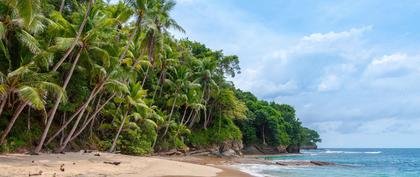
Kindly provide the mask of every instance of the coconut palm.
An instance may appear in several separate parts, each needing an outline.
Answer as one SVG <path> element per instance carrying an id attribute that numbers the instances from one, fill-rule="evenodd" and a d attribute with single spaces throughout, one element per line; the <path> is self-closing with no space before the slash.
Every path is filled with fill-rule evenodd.
<path id="1" fill-rule="evenodd" d="M 132 115 L 135 117 L 143 116 L 144 115 L 133 114 L 132 111 L 140 109 L 145 110 L 142 112 L 147 112 L 152 111 L 146 104 L 143 99 L 144 99 L 147 94 L 147 92 L 141 88 L 141 84 L 142 83 L 138 82 L 137 83 L 131 84 L 129 90 L 129 94 L 128 94 L 123 98 L 123 102 L 120 102 L 124 105 L 120 108 L 124 114 L 120 116 L 121 120 L 121 122 L 117 132 L 111 146 L 109 150 L 109 152 L 113 152 L 114 151 L 120 134 L 123 129 L 124 125 L 127 123 L 127 119 L 132 116 L 128 115 Z"/>
<path id="2" fill-rule="evenodd" d="M 3 93 L 2 109 L 10 97 L 14 97 L 14 94 L 18 96 L 16 101 L 19 103 L 17 108 L 14 113 L 8 125 L 5 130 L 4 130 L 0 139 L 0 144 L 3 144 L 7 136 L 20 114 L 24 109 L 25 107 L 29 106 L 34 109 L 39 110 L 45 111 L 46 98 L 49 94 L 55 97 L 61 97 L 64 93 L 63 89 L 57 85 L 53 83 L 46 81 L 50 78 L 47 74 L 43 74 L 37 73 L 33 71 L 34 67 L 33 64 L 28 64 L 17 69 L 12 72 L 8 73 L 5 77 L 3 76 L 1 85 L 0 86 L 0 93 Z"/>

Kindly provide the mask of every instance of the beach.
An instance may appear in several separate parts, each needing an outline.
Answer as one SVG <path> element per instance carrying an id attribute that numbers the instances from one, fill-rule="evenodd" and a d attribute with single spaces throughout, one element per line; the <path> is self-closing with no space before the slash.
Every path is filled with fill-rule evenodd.
<path id="1" fill-rule="evenodd" d="M 183 177 L 187 176 L 204 177 L 237 177 L 242 176 L 246 177 L 251 175 L 249 175 L 222 163 L 209 164 L 203 164 L 198 161 L 192 160 L 188 162 L 184 162 L 171 160 L 164 157 L 144 157 L 115 154 L 100 152 L 87 152 L 70 152 L 63 154 L 42 154 L 38 155 L 16 154 L 8 154 L 0 155 L 0 177 L 17 176 L 90 176 L 140 177 L 159 177 L 163 176 L 168 177 Z"/>

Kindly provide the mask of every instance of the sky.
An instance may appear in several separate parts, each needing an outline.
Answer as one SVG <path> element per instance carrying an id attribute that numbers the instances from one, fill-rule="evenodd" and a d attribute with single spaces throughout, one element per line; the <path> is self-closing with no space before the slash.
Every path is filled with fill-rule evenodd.
<path id="1" fill-rule="evenodd" d="M 186 30 L 185 34 L 175 33 L 175 36 L 181 38 L 185 37 L 205 44 L 212 49 L 222 49 L 226 55 L 239 55 L 242 74 L 232 79 L 235 85 L 243 90 L 252 92 L 260 99 L 293 105 L 304 126 L 317 130 L 323 140 L 319 147 L 420 147 L 420 49 L 420 22 L 420 1 L 412 0 L 391 1 L 375 0 L 326 0 L 320 1 L 304 0 L 177 0 L 177 5 L 172 13 L 173 18 Z"/>

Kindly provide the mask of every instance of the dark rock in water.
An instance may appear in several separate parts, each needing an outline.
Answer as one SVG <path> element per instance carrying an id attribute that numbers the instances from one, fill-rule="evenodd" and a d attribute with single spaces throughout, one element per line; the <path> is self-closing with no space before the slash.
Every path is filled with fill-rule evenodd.
<path id="1" fill-rule="evenodd" d="M 283 160 L 279 161 L 276 161 L 275 164 L 283 166 L 331 166 L 336 165 L 335 163 L 319 161 L 314 161 L 296 160 Z"/>
<path id="2" fill-rule="evenodd" d="M 251 145 L 253 146 L 248 146 L 243 149 L 242 152 L 246 154 L 254 155 L 261 154 L 278 154 L 287 153 L 287 149 L 286 146 L 267 146 Z"/>
<path id="3" fill-rule="evenodd" d="M 298 146 L 288 146 L 287 148 L 287 152 L 290 153 L 300 153 L 300 147 Z"/>
<path id="4" fill-rule="evenodd" d="M 302 146 L 299 148 L 309 150 L 313 149 L 317 149 L 319 148 L 315 145 L 313 146 Z"/>
<path id="5" fill-rule="evenodd" d="M 237 157 L 242 156 L 242 151 L 243 145 L 241 140 L 232 140 L 230 141 L 226 141 L 222 143 L 216 144 L 212 144 L 205 147 L 192 147 L 191 149 L 192 151 L 187 152 L 186 155 L 203 156 L 207 156 L 228 157 Z"/>
<path id="6" fill-rule="evenodd" d="M 330 162 L 316 161 L 310 161 L 310 163 L 311 163 L 318 166 L 328 166 L 337 165 L 334 163 Z"/>

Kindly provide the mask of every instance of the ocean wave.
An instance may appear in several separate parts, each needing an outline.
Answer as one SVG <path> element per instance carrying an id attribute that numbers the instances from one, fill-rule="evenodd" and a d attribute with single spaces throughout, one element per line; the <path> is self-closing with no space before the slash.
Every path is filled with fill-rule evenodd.
<path id="1" fill-rule="evenodd" d="M 339 151 L 327 150 L 322 153 L 335 154 L 379 154 L 383 152 L 380 151 L 369 151 L 365 152 L 349 151 Z"/>
<path id="2" fill-rule="evenodd" d="M 255 164 L 238 164 L 236 165 L 231 165 L 231 166 L 240 170 L 241 171 L 249 174 L 256 177 L 274 177 L 263 172 L 266 171 L 277 171 L 280 169 L 298 169 L 294 167 L 289 167 L 274 165 Z"/>

